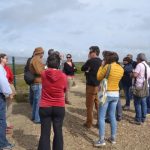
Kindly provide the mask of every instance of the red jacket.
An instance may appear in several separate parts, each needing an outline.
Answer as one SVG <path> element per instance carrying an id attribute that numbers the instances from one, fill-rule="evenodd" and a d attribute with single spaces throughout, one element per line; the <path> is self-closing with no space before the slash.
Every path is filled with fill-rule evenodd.
<path id="1" fill-rule="evenodd" d="M 53 106 L 64 107 L 65 105 L 65 101 L 64 94 L 66 90 L 67 86 L 67 80 L 66 75 L 60 70 L 58 70 L 50 68 L 44 71 L 43 71 L 41 76 L 42 78 L 42 91 L 40 103 L 40 107 L 48 107 Z"/>
<path id="2" fill-rule="evenodd" d="M 12 84 L 14 77 L 14 76 L 10 67 L 6 65 L 5 64 L 4 68 L 6 72 L 6 76 L 8 80 L 9 83 Z"/>

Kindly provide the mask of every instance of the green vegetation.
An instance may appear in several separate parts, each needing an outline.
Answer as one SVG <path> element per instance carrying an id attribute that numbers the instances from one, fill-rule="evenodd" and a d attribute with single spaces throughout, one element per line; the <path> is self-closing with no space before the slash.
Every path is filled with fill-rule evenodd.
<path id="1" fill-rule="evenodd" d="M 77 70 L 76 74 L 80 74 L 84 72 L 81 71 L 81 68 L 83 64 L 83 62 L 75 62 L 75 67 L 76 65 Z"/>

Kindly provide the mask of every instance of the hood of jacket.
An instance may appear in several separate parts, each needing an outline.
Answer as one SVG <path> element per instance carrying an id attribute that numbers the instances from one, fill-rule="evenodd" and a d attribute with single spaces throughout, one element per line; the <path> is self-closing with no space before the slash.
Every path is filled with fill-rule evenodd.
<path id="1" fill-rule="evenodd" d="M 60 70 L 50 68 L 46 70 L 45 73 L 46 77 L 49 81 L 54 82 L 58 80 L 62 77 L 62 74 Z"/>

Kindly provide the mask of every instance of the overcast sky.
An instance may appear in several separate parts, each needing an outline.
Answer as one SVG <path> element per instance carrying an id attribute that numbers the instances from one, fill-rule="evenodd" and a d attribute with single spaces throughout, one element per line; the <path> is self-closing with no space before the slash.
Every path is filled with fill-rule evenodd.
<path id="1" fill-rule="evenodd" d="M 91 45 L 98 45 L 102 51 L 105 50 L 110 50 L 117 51 L 120 57 L 120 60 L 129 53 L 135 54 L 134 59 L 139 52 L 145 52 L 150 61 L 150 53 L 149 55 L 150 47 L 150 0 L 42 0 L 0 0 L 0 52 L 4 52 L 10 55 L 27 57 L 31 55 L 35 47 L 42 46 L 45 51 L 45 56 L 47 56 L 48 49 L 53 48 L 65 54 L 68 53 L 72 53 L 74 61 L 83 61 L 87 59 L 88 49 Z"/>

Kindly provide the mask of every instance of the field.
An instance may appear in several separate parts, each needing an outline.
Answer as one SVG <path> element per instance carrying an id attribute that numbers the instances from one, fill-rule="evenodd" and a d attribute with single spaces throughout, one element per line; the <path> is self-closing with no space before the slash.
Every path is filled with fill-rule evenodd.
<path id="1" fill-rule="evenodd" d="M 66 113 L 63 127 L 64 143 L 64 150 L 95 150 L 99 148 L 93 148 L 93 141 L 98 140 L 98 129 L 93 126 L 90 130 L 83 127 L 83 123 L 84 123 L 86 119 L 85 96 L 85 80 L 83 74 L 78 74 L 80 75 L 76 75 L 76 80 L 77 86 L 71 89 L 70 101 L 72 102 L 72 105 L 66 105 Z M 19 103 L 13 102 L 13 111 L 12 115 L 9 119 L 14 126 L 13 134 L 8 136 L 9 140 L 13 143 L 15 143 L 15 147 L 14 150 L 36 150 L 37 148 L 39 138 L 40 134 L 40 125 L 34 124 L 31 120 L 31 108 L 28 102 L 27 104 L 28 96 L 28 92 L 27 94 L 28 88 L 24 86 L 23 75 L 17 76 L 17 80 L 22 82 L 18 84 L 23 86 L 17 88 L 19 96 L 17 96 L 17 101 L 23 103 Z M 106 146 L 99 149 L 106 150 L 150 150 L 150 146 L 149 142 L 150 136 L 150 120 L 149 116 L 146 123 L 139 126 L 131 123 L 134 119 L 135 112 L 134 113 L 133 103 L 131 111 L 123 111 L 123 120 L 120 122 L 118 122 L 118 126 L 117 143 L 113 145 L 106 141 Z M 106 138 L 110 137 L 110 129 L 109 124 L 106 124 Z M 124 104 L 124 100 L 122 97 L 122 105 Z M 52 131 L 51 141 L 53 136 L 53 132 Z M 94 124 L 96 121 L 94 118 Z M 24 89 L 27 91 L 25 93 Z"/>

